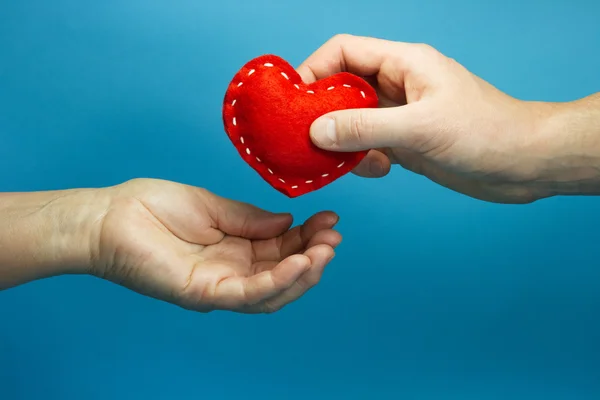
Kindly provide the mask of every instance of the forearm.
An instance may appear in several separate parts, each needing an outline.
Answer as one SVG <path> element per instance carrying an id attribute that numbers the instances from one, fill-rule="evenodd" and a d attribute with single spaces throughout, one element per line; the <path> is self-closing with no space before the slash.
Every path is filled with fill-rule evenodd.
<path id="1" fill-rule="evenodd" d="M 600 195 L 600 92 L 577 101 L 566 103 L 544 105 L 545 112 L 538 127 L 540 134 L 539 146 L 543 148 L 545 156 L 538 181 L 539 186 L 549 195 Z"/>
<path id="2" fill-rule="evenodd" d="M 38 279 L 64 274 L 86 273 L 89 261 L 91 234 L 94 230 L 94 226 L 100 218 L 99 208 L 94 202 L 96 197 L 94 190 L 67 190 L 57 191 L 22 193 L 0 193 L 0 290 Z"/>

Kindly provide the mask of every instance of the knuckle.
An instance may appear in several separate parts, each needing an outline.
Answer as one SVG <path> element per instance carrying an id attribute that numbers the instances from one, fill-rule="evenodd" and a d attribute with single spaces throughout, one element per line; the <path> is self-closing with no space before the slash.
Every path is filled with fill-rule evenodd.
<path id="1" fill-rule="evenodd" d="M 447 58 L 441 52 L 431 45 L 426 43 L 416 43 L 414 46 L 415 51 L 415 55 L 422 61 L 420 62 L 425 62 L 425 60 L 430 60 L 427 62 L 432 62 L 435 64 L 439 64 Z"/>
<path id="2" fill-rule="evenodd" d="M 430 55 L 438 53 L 437 52 L 437 51 L 432 45 L 425 43 L 418 43 L 417 46 L 418 50 L 424 54 Z"/>
<path id="3" fill-rule="evenodd" d="M 131 193 L 151 190 L 155 190 L 160 187 L 163 181 L 158 179 L 148 178 L 131 178 L 120 184 L 116 186 L 121 189 L 127 191 L 124 193 Z"/>
<path id="4" fill-rule="evenodd" d="M 360 143 L 370 136 L 372 133 L 373 127 L 369 122 L 364 112 L 357 112 L 351 114 L 348 121 L 348 127 L 347 131 L 348 140 L 354 143 Z"/>
<path id="5" fill-rule="evenodd" d="M 131 178 L 121 184 L 121 186 L 125 187 L 134 188 L 138 188 L 148 184 L 149 179 L 147 178 Z"/>
<path id="6" fill-rule="evenodd" d="M 353 36 L 347 33 L 337 33 L 339 34 L 335 34 L 330 40 L 332 42 L 339 43 L 343 43 L 349 40 L 349 39 Z"/>

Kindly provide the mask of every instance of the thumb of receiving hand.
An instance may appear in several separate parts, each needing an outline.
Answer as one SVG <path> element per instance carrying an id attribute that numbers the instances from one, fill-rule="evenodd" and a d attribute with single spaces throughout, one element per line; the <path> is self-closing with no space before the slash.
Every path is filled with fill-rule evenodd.
<path id="1" fill-rule="evenodd" d="M 351 109 L 335 111 L 324 115 L 315 120 L 311 126 L 310 133 L 312 141 L 316 146 L 325 150 L 336 151 L 358 151 L 376 148 L 401 146 L 406 147 L 410 143 L 414 143 L 416 131 L 413 127 L 416 121 L 410 114 L 412 110 L 412 105 L 389 108 L 357 109 Z"/>

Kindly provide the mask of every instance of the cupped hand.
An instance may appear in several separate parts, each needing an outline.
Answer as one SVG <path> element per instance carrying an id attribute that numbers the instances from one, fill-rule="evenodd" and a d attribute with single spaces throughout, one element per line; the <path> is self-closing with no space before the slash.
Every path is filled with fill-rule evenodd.
<path id="1" fill-rule="evenodd" d="M 290 229 L 293 218 L 288 214 L 274 214 L 244 203 L 226 199 L 199 188 L 162 180 L 138 179 L 103 190 L 110 200 L 93 238 L 92 273 L 142 294 L 176 304 L 186 309 L 207 312 L 215 310 L 226 310 L 244 313 L 268 313 L 276 311 L 299 298 L 319 281 L 326 266 L 334 256 L 334 249 L 341 241 L 341 235 L 332 229 L 339 219 L 333 212 L 322 212 L 312 216 L 303 224 Z"/>
<path id="2" fill-rule="evenodd" d="M 445 56 L 428 45 L 397 42 L 349 35 L 338 35 L 326 43 L 300 65 L 297 70 L 306 82 L 310 83 L 342 71 L 350 72 L 363 77 L 375 87 L 380 97 L 380 108 L 336 111 L 317 119 L 311 127 L 312 140 L 318 147 L 333 151 L 372 150 L 354 172 L 362 177 L 382 177 L 390 171 L 390 163 L 395 163 L 449 188 L 476 198 L 500 203 L 527 203 L 546 196 L 536 185 L 539 172 L 549 160 L 548 140 L 538 128 L 543 117 L 547 115 L 552 106 L 548 104 L 520 101 L 502 92 L 473 74 L 454 60 Z"/>

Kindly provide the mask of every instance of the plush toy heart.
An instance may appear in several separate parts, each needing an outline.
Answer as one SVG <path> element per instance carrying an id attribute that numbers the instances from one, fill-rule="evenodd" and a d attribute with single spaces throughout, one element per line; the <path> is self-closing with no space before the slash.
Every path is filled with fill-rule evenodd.
<path id="1" fill-rule="evenodd" d="M 226 133 L 244 160 L 267 182 L 277 190 L 289 197 L 296 197 L 317 190 L 350 172 L 366 155 L 368 151 L 350 152 L 335 152 L 322 150 L 313 144 L 310 138 L 310 125 L 320 116 L 329 112 L 344 109 L 377 107 L 378 99 L 375 90 L 364 80 L 352 74 L 343 72 L 306 85 L 293 67 L 280 57 L 272 55 L 263 55 L 247 63 L 234 77 L 225 95 L 223 107 L 223 117 Z"/>

